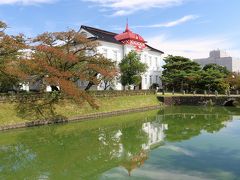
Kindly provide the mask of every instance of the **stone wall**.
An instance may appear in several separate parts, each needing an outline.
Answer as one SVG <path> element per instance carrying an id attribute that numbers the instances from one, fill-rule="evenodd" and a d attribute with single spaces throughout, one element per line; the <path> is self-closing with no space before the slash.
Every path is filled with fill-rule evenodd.
<path id="1" fill-rule="evenodd" d="M 227 103 L 236 101 L 240 102 L 240 96 L 217 96 L 219 97 L 213 96 L 158 96 L 158 100 L 162 102 L 166 105 L 168 106 L 173 105 L 197 105 L 195 106 L 204 105 L 210 103 L 214 104 L 212 105 L 217 105 L 222 106 L 227 105 Z"/>

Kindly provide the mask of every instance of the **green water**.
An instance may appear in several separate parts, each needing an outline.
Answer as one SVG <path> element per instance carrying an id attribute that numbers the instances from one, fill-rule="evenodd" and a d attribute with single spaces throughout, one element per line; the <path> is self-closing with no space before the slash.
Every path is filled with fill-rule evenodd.
<path id="1" fill-rule="evenodd" d="M 75 179 L 91 180 L 96 179 L 152 179 L 156 180 L 177 179 L 187 180 L 202 179 L 229 179 L 233 180 L 240 179 L 240 109 L 234 108 L 211 108 L 189 107 L 172 107 L 154 111 L 145 112 L 93 121 L 78 123 L 40 127 L 4 132 L 0 132 L 0 179 L 15 179 L 19 180 L 24 179 L 58 179 L 56 180 L 64 179 L 68 180 Z"/>

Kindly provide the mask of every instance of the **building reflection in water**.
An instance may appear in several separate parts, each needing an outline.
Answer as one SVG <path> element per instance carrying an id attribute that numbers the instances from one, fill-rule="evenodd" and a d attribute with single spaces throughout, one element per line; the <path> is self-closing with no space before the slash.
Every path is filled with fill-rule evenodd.
<path id="1" fill-rule="evenodd" d="M 164 140 L 165 136 L 164 131 L 167 130 L 168 130 L 168 126 L 169 125 L 160 123 L 159 117 L 160 119 L 161 117 L 162 116 L 157 116 L 156 121 L 143 123 L 142 125 L 142 129 L 145 134 L 147 135 L 147 139 L 146 143 L 142 144 L 142 147 L 139 153 L 135 155 L 130 156 L 127 161 L 120 165 L 123 167 L 127 170 L 129 176 L 131 176 L 132 171 L 142 166 L 148 158 L 148 154 L 150 151 L 150 150 L 158 147 L 164 144 Z"/>

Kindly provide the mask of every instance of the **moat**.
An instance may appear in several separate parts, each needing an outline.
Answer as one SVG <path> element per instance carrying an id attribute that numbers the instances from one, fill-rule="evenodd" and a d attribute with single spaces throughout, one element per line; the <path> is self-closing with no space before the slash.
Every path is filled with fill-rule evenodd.
<path id="1" fill-rule="evenodd" d="M 0 132 L 0 179 L 81 179 L 85 180 L 100 179 L 189 179 L 228 179 L 232 180 L 240 178 L 240 109 L 232 107 L 207 107 L 177 106 L 175 107 L 168 107 L 158 110 L 132 114 L 116 117 L 107 118 L 99 120 L 75 123 L 38 127 Z"/>

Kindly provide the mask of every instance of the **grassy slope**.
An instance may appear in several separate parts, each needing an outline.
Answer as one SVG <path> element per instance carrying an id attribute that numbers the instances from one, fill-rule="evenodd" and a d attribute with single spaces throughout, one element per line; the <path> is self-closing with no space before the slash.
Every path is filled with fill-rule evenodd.
<path id="1" fill-rule="evenodd" d="M 77 105 L 72 103 L 66 102 L 64 104 L 58 105 L 56 109 L 57 113 L 58 113 L 66 117 L 70 117 L 79 115 L 95 113 L 100 112 L 107 112 L 132 108 L 135 108 L 149 106 L 158 105 L 159 103 L 155 95 L 147 95 L 145 96 L 127 96 L 123 97 L 107 98 L 106 97 L 97 99 L 97 103 L 98 103 L 100 107 L 98 110 L 94 109 L 93 109 L 86 103 L 80 107 L 80 106 Z M 0 126 L 4 125 L 20 123 L 20 122 L 24 122 L 27 121 L 18 117 L 17 117 L 15 109 L 13 104 L 5 103 L 0 103 Z"/>

